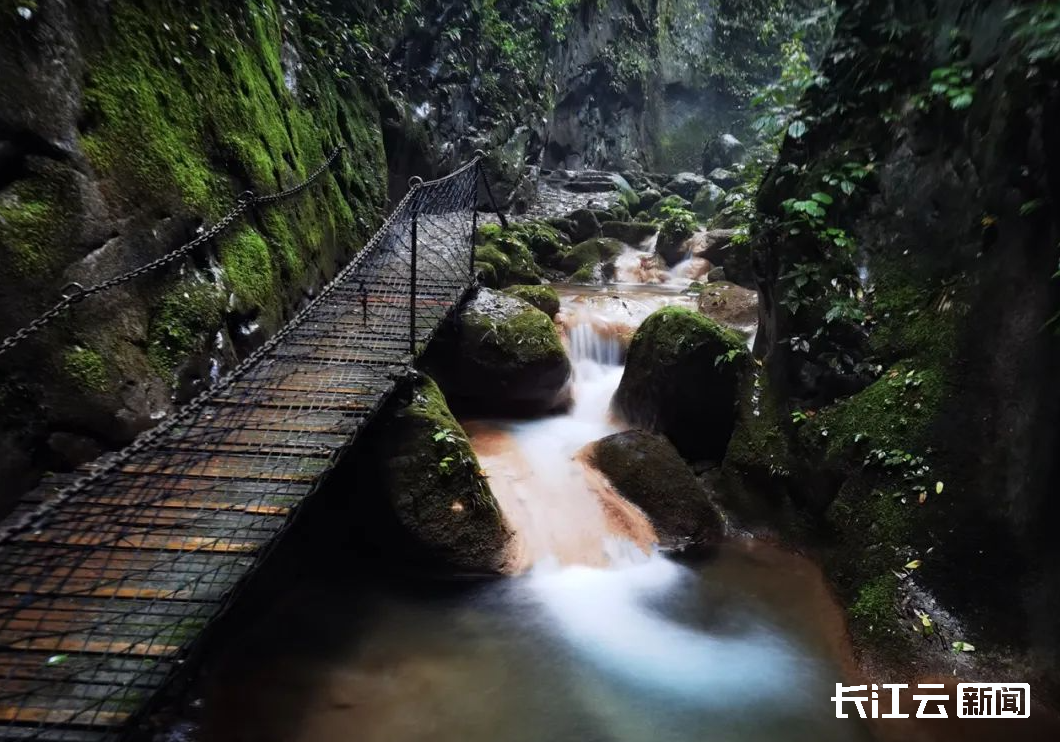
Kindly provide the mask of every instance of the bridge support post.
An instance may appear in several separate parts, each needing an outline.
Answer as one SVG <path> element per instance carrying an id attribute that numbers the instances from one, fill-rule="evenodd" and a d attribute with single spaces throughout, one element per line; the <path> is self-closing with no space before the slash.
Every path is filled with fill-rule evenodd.
<path id="1" fill-rule="evenodd" d="M 472 225 L 469 264 L 469 276 L 473 284 L 476 278 L 475 271 L 475 254 L 478 226 L 478 211 L 477 204 L 474 204 L 472 211 Z"/>
<path id="2" fill-rule="evenodd" d="M 418 239 L 418 212 L 414 210 L 412 214 L 411 231 L 411 258 L 410 265 L 411 269 L 410 308 L 409 312 L 410 322 L 409 348 L 411 356 L 415 357 L 416 347 L 417 283 Z"/>

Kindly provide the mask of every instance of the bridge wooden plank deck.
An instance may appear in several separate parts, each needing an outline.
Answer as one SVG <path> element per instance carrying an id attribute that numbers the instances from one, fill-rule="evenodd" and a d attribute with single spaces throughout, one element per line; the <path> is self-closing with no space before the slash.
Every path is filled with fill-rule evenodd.
<path id="1" fill-rule="evenodd" d="M 39 525 L 0 548 L 0 740 L 44 740 L 84 742 L 120 737 L 179 668 L 194 642 L 286 528 L 304 500 L 390 396 L 415 359 L 410 347 L 409 220 L 396 212 L 353 271 L 349 269 L 283 338 L 232 384 L 209 394 L 195 413 L 178 420 L 149 447 L 126 456 L 90 487 L 59 503 Z M 421 265 L 415 304 L 417 348 L 424 346 L 470 288 L 471 212 L 479 174 L 475 168 L 422 187 L 398 208 L 417 209 Z M 443 189 L 455 206 L 450 210 L 420 211 L 432 188 Z M 46 489 L 27 495 L 12 518 L 37 511 L 49 500 Z"/>

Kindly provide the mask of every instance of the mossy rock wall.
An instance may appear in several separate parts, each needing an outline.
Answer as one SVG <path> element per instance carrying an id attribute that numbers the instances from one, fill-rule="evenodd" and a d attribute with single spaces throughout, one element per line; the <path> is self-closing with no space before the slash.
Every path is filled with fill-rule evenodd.
<path id="1" fill-rule="evenodd" d="M 929 9 L 919 2 L 864 3 L 842 2 L 839 30 L 822 73 L 834 80 L 852 68 L 872 69 L 867 75 L 806 97 L 801 115 L 813 123 L 803 141 L 788 140 L 758 200 L 765 221 L 783 219 L 783 201 L 810 197 L 831 174 L 858 162 L 870 173 L 847 195 L 837 188 L 826 226 L 847 230 L 857 249 L 847 252 L 803 234 L 760 241 L 754 263 L 763 271 L 764 322 L 759 336 L 775 415 L 771 433 L 742 423 L 731 469 L 753 457 L 753 443 L 783 436 L 785 445 L 768 444 L 768 452 L 789 452 L 793 502 L 830 536 L 826 566 L 849 605 L 856 635 L 900 657 L 909 647 L 894 637 L 912 637 L 914 651 L 931 645 L 917 637 L 919 599 L 907 599 L 913 589 L 928 591 L 966 627 L 958 640 L 1035 656 L 1034 669 L 1056 680 L 1060 643 L 1055 620 L 1060 603 L 1055 575 L 1060 559 L 1055 530 L 1060 476 L 1055 453 L 1060 447 L 1060 339 L 1055 330 L 1060 294 L 1056 274 L 1060 228 L 1055 209 L 1060 156 L 1053 133 L 1060 124 L 1060 101 L 1054 85 L 1040 82 L 1057 72 L 1055 61 L 1035 63 L 1030 58 L 1034 36 L 1017 34 L 1019 16 L 1006 20 L 1011 3 L 944 0 Z M 969 105 L 954 106 L 931 85 L 936 69 L 968 70 Z M 899 43 L 882 43 L 878 28 L 903 27 Z M 854 294 L 865 321 L 843 303 Z"/>
<path id="2" fill-rule="evenodd" d="M 348 150 L 310 191 L 277 205 L 262 207 L 238 221 L 221 238 L 174 265 L 82 303 L 73 312 L 5 358 L 0 470 L 15 494 L 42 470 L 63 465 L 64 455 L 48 442 L 67 430 L 96 439 L 105 447 L 119 445 L 203 386 L 212 366 L 223 370 L 282 325 L 306 294 L 317 289 L 363 244 L 378 223 L 385 206 L 386 172 L 375 90 L 336 68 L 311 13 L 288 13 L 277 0 L 220 2 L 160 0 L 66 3 L 41 0 L 27 20 L 6 6 L 0 12 L 0 70 L 5 80 L 0 98 L 0 334 L 7 335 L 52 304 L 69 281 L 93 284 L 150 261 L 186 242 L 229 210 L 242 190 L 268 194 L 300 182 L 340 144 Z M 11 400 L 34 399 L 29 409 Z"/>

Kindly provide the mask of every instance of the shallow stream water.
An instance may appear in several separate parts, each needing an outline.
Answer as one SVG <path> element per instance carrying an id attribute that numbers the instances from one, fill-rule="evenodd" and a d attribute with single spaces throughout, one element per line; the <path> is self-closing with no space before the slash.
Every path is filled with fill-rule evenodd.
<path id="1" fill-rule="evenodd" d="M 470 421 L 467 427 L 504 512 L 518 535 L 518 576 L 482 583 L 445 583 L 385 573 L 318 542 L 302 555 L 301 575 L 269 598 L 246 632 L 230 641 L 209 672 L 197 721 L 172 730 L 175 736 L 211 741 L 398 742 L 626 742 L 853 742 L 869 738 L 859 721 L 835 719 L 831 697 L 845 661 L 844 627 L 818 571 L 807 562 L 751 540 L 731 542 L 705 562 L 685 565 L 657 553 L 648 519 L 583 469 L 575 454 L 586 444 L 621 428 L 609 412 L 610 399 L 621 378 L 623 349 L 633 328 L 659 305 L 688 301 L 677 292 L 641 288 L 636 290 L 565 292 L 561 321 L 574 363 L 574 406 L 568 414 L 531 421 Z"/>

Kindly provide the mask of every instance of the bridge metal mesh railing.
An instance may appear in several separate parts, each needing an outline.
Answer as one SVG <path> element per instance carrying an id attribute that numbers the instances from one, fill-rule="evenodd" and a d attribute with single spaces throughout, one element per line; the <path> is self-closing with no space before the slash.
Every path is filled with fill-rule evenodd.
<path id="1" fill-rule="evenodd" d="M 28 498 L 0 529 L 0 740 L 94 740 L 119 735 L 141 716 L 155 694 L 178 671 L 196 639 L 290 523 L 298 507 L 389 396 L 421 348 L 472 286 L 473 234 L 481 170 L 478 159 L 444 179 L 416 185 L 356 258 L 290 323 L 217 384 L 120 453 L 99 461 L 88 475 L 42 503 Z"/>

